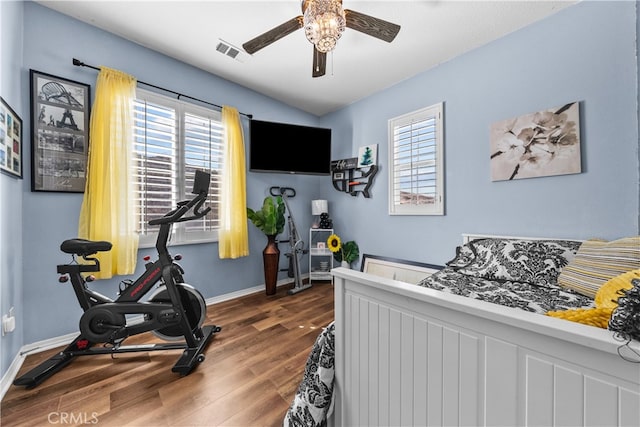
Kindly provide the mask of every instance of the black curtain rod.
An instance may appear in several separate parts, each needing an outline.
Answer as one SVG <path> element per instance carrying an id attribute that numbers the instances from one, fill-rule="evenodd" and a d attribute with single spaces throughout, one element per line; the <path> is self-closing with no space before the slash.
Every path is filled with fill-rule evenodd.
<path id="1" fill-rule="evenodd" d="M 141 84 L 161 90 L 167 92 L 177 95 L 178 99 L 182 97 L 188 98 L 205 104 L 213 106 L 221 110 L 222 106 L 206 101 L 186 95 L 155 85 L 138 80 L 137 79 L 137 83 Z M 100 71 L 100 68 L 95 66 L 89 65 L 73 57 L 73 65 L 85 67 Z M 243 115 L 251 119 L 253 115 L 240 112 L 239 114 Z"/>

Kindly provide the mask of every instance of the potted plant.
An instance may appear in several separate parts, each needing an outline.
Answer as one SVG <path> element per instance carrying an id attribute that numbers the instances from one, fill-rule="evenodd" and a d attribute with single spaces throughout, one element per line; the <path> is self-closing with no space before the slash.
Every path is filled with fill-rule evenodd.
<path id="1" fill-rule="evenodd" d="M 283 232 L 285 223 L 285 205 L 281 196 L 274 197 L 266 196 L 260 210 L 255 210 L 247 208 L 247 218 L 266 235 L 268 240 L 265 248 L 263 251 L 263 257 L 266 293 L 268 295 L 272 295 L 276 293 L 276 286 L 279 267 L 279 260 L 280 252 L 276 240 L 276 236 Z"/>
<path id="2" fill-rule="evenodd" d="M 350 268 L 351 263 L 359 258 L 359 247 L 355 241 L 348 241 L 343 243 L 337 234 L 333 234 L 328 237 L 327 244 L 329 249 L 333 254 L 335 260 L 341 263 L 342 267 Z"/>

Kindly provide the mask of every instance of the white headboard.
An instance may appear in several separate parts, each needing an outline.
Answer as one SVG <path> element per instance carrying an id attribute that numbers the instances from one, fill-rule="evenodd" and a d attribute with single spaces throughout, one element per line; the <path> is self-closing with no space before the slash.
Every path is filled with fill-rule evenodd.
<path id="1" fill-rule="evenodd" d="M 508 236 L 494 235 L 480 234 L 462 233 L 463 240 L 463 244 L 465 244 L 472 240 L 482 238 L 497 238 L 508 239 L 531 240 L 565 240 L 582 242 L 585 240 L 570 238 L 561 238 L 557 237 L 553 238 L 545 237 L 528 237 Z"/>

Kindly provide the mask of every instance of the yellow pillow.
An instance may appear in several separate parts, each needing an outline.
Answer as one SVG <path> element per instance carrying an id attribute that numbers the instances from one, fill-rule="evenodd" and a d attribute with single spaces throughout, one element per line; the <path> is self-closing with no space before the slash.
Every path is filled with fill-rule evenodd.
<path id="1" fill-rule="evenodd" d="M 595 303 L 596 307 L 601 307 L 617 308 L 617 300 L 620 295 L 620 290 L 630 289 L 634 286 L 630 283 L 634 279 L 640 279 L 640 269 L 635 269 L 619 275 L 607 281 L 597 292 L 595 298 Z"/>
<path id="2" fill-rule="evenodd" d="M 617 301 L 620 294 L 619 290 L 630 289 L 634 286 L 630 283 L 633 279 L 640 278 L 640 269 L 636 269 L 621 274 L 607 281 L 597 292 L 595 298 L 595 302 L 596 308 L 582 308 L 558 311 L 550 311 L 546 313 L 549 316 L 607 329 L 609 321 L 613 312 L 618 305 Z"/>
<path id="3" fill-rule="evenodd" d="M 594 326 L 606 329 L 610 318 L 614 309 L 605 307 L 603 308 L 582 308 L 559 311 L 550 311 L 546 313 L 549 316 L 559 318 L 592 326 Z"/>

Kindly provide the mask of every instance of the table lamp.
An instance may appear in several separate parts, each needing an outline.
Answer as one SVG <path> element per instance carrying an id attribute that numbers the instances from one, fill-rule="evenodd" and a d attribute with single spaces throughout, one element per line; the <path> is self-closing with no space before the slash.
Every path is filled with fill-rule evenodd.
<path id="1" fill-rule="evenodd" d="M 313 218 L 312 223 L 312 228 L 319 228 L 320 222 L 320 215 L 324 213 L 328 213 L 328 200 L 312 200 L 312 214 Z"/>

